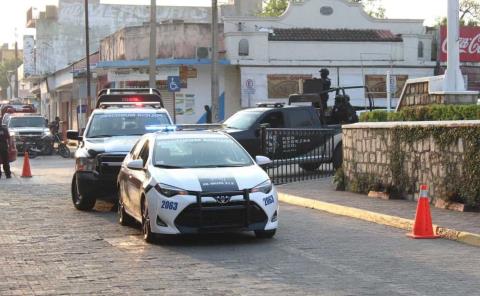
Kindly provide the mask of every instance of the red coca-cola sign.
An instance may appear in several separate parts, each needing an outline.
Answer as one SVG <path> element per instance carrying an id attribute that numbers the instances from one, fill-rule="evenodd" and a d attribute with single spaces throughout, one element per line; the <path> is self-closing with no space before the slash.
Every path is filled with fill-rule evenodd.
<path id="1" fill-rule="evenodd" d="M 460 38 L 459 42 L 460 52 L 460 62 L 480 62 L 480 27 L 465 26 L 460 28 Z M 440 54 L 440 61 L 445 62 L 447 59 L 447 31 L 446 26 L 442 26 L 440 30 L 441 49 Z"/>

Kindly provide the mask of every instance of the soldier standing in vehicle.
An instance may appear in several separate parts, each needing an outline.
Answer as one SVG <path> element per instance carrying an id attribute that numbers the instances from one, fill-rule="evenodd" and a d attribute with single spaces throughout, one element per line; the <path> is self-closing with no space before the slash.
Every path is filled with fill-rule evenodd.
<path id="1" fill-rule="evenodd" d="M 2 125 L 1 127 L 0 125 L 0 157 L 3 165 L 3 169 L 5 173 L 7 179 L 11 178 L 11 174 L 9 160 L 9 147 L 10 137 L 9 132 L 7 127 Z M 0 179 L 2 174 L 0 169 Z"/>
<path id="2" fill-rule="evenodd" d="M 329 77 L 328 78 L 329 72 L 329 70 L 325 68 L 323 68 L 320 70 L 320 74 L 321 78 L 320 78 L 322 86 L 322 91 L 326 91 L 330 89 L 331 87 L 331 81 Z M 327 104 L 329 97 L 328 91 L 320 95 L 321 100 L 322 104 L 323 110 L 326 110 L 327 108 Z"/>

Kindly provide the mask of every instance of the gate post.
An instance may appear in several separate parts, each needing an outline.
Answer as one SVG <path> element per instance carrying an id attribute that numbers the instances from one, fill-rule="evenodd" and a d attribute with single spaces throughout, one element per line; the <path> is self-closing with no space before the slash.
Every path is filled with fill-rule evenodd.
<path id="1" fill-rule="evenodd" d="M 266 154 L 267 146 L 266 139 L 267 141 L 266 130 L 267 126 L 266 124 L 262 124 L 261 126 L 260 124 L 260 131 L 261 147 L 261 155 L 267 156 Z"/>

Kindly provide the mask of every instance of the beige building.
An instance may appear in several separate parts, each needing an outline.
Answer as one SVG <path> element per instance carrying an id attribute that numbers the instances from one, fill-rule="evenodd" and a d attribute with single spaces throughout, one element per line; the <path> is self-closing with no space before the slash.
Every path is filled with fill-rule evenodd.
<path id="1" fill-rule="evenodd" d="M 0 63 L 2 63 L 9 60 L 14 60 L 15 58 L 15 50 L 13 49 L 9 49 L 8 43 L 7 45 L 6 43 L 2 45 L 0 49 Z M 23 55 L 23 51 L 21 49 L 19 50 L 18 51 L 18 59 L 21 60 L 22 60 Z"/>

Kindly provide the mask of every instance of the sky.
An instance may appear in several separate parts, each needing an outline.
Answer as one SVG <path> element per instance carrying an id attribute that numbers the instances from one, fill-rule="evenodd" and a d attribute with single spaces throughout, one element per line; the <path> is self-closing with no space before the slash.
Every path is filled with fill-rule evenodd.
<path id="1" fill-rule="evenodd" d="M 26 12 L 28 8 L 34 6 L 42 9 L 46 5 L 57 4 L 59 0 L 2 0 L 0 6 L 0 44 L 7 43 L 12 47 L 15 40 L 15 28 L 17 28 L 17 38 L 21 48 L 22 35 L 34 34 L 34 29 L 25 29 L 26 19 Z M 386 10 L 386 16 L 389 18 L 402 18 L 425 19 L 425 24 L 430 25 L 439 17 L 446 16 L 447 6 L 447 0 L 381 0 Z M 157 0 L 157 5 L 172 5 L 205 6 L 209 6 L 212 0 Z M 149 4 L 151 0 L 103 0 L 100 2 L 107 3 L 130 4 Z M 223 1 L 219 0 L 219 4 Z"/>

